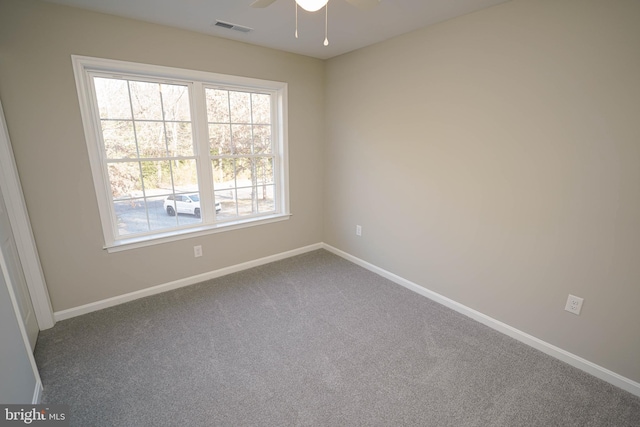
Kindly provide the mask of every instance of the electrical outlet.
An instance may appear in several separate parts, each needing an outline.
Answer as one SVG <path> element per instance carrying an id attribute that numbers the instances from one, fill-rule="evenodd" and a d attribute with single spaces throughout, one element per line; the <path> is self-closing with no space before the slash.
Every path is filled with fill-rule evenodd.
<path id="1" fill-rule="evenodd" d="M 362 236 L 362 227 L 360 225 L 356 225 L 356 235 L 358 236 Z"/>
<path id="2" fill-rule="evenodd" d="M 567 304 L 566 302 L 565 310 L 577 315 L 579 315 L 580 314 L 584 299 L 570 294 L 568 297 Z"/>
<path id="3" fill-rule="evenodd" d="M 202 246 L 200 245 L 196 245 L 198 246 L 194 246 L 194 257 L 201 257 L 203 254 L 202 250 Z"/>

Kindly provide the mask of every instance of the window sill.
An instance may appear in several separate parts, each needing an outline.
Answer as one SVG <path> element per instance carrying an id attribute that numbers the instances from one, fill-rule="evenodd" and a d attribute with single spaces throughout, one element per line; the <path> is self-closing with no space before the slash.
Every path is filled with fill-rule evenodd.
<path id="1" fill-rule="evenodd" d="M 185 239 L 234 230 L 288 220 L 292 214 L 289 213 L 285 214 L 278 214 L 258 219 L 253 218 L 212 225 L 207 225 L 186 229 L 172 231 L 150 235 L 121 239 L 110 245 L 105 245 L 103 249 L 110 253 L 117 252 L 162 244 Z"/>

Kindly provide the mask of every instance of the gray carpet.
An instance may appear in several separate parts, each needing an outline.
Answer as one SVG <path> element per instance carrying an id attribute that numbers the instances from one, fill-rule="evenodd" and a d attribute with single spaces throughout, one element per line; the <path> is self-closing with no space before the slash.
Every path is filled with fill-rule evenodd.
<path id="1" fill-rule="evenodd" d="M 61 322 L 40 334 L 35 353 L 44 386 L 44 402 L 69 404 L 73 426 L 537 426 L 640 426 L 640 399 L 531 348 L 327 252 L 320 250 L 171 292 L 157 295 Z"/>

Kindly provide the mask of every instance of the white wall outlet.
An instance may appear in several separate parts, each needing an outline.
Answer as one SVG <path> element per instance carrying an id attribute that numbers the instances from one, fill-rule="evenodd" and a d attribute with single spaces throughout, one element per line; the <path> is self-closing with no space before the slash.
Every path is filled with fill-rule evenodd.
<path id="1" fill-rule="evenodd" d="M 196 245 L 198 246 L 194 246 L 194 257 L 201 257 L 203 254 L 202 250 L 202 246 L 200 245 Z"/>
<path id="2" fill-rule="evenodd" d="M 362 236 L 362 227 L 360 225 L 356 225 L 356 235 L 358 236 Z"/>
<path id="3" fill-rule="evenodd" d="M 583 298 L 577 297 L 573 295 L 570 294 L 568 297 L 567 304 L 566 302 L 565 310 L 577 315 L 579 315 L 583 304 Z"/>

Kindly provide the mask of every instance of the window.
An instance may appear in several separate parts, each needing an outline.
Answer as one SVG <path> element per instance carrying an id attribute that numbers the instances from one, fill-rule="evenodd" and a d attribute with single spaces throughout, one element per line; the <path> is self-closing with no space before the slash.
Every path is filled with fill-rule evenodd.
<path id="1" fill-rule="evenodd" d="M 270 107 L 272 103 L 268 94 L 244 92 L 210 88 L 205 88 L 208 118 L 208 126 L 213 173 L 213 179 L 216 198 L 224 207 L 221 211 L 220 218 L 229 218 L 275 212 L 273 168 L 275 160 L 272 142 L 271 119 Z"/>
<path id="2" fill-rule="evenodd" d="M 289 217 L 288 203 L 286 132 L 286 84 L 282 83 L 125 62 L 74 56 L 73 61 L 82 115 L 105 240 L 105 247 L 110 250 L 141 246 L 190 236 L 194 233 L 209 233 L 284 219 Z"/>

